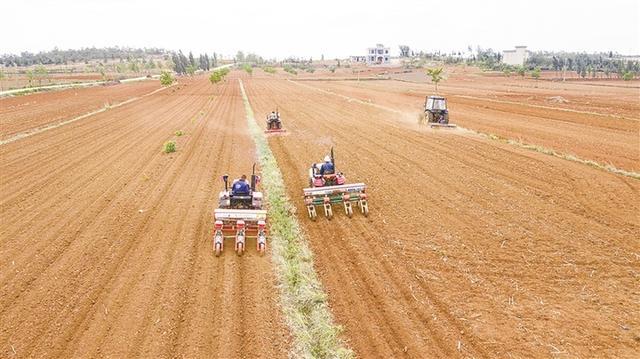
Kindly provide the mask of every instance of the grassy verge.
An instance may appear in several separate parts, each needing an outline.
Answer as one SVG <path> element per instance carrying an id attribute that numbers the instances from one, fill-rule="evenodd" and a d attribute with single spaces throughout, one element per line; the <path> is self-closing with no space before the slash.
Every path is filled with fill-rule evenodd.
<path id="1" fill-rule="evenodd" d="M 522 148 L 556 157 L 570 161 L 581 163 L 591 167 L 640 180 L 640 173 L 620 169 L 610 164 L 604 164 L 591 160 L 580 158 L 574 155 L 558 152 L 552 149 L 537 145 L 525 143 L 519 140 L 515 140 L 481 132 L 473 131 L 480 135 L 489 139 L 505 143 Z"/>
<path id="2" fill-rule="evenodd" d="M 246 112 L 249 128 L 256 145 L 258 158 L 261 168 L 262 179 L 261 183 L 265 191 L 269 217 L 272 258 L 279 283 L 285 319 L 294 337 L 293 357 L 318 358 L 354 358 L 353 352 L 347 348 L 340 338 L 341 327 L 334 324 L 327 302 L 327 297 L 314 270 L 312 255 L 303 232 L 294 215 L 295 209 L 287 197 L 281 172 L 261 128 L 257 124 L 241 80 L 239 80 Z"/>

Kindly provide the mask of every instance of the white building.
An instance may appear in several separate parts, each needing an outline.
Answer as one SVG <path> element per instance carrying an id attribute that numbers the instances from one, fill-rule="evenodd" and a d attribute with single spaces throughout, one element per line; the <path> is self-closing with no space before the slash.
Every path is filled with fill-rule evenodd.
<path id="1" fill-rule="evenodd" d="M 503 55 L 502 62 L 508 65 L 518 66 L 524 65 L 529 56 L 529 52 L 526 46 L 516 46 L 514 50 L 504 50 Z"/>
<path id="2" fill-rule="evenodd" d="M 376 44 L 376 47 L 367 49 L 367 64 L 374 65 L 389 64 L 390 59 L 389 48 L 385 47 L 381 44 Z"/>
<path id="3" fill-rule="evenodd" d="M 351 62 L 358 63 L 365 63 L 368 65 L 386 65 L 390 64 L 390 49 L 387 47 L 385 47 L 381 44 L 377 44 L 376 47 L 368 48 L 366 55 L 362 56 L 361 55 L 351 56 L 350 58 Z"/>

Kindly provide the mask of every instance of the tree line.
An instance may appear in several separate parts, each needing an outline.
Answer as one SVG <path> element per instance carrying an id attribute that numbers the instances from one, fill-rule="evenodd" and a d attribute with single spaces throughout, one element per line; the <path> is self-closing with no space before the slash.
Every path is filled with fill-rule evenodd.
<path id="1" fill-rule="evenodd" d="M 215 52 L 210 58 L 208 54 L 200 54 L 197 61 L 196 60 L 192 52 L 189 52 L 188 56 L 185 56 L 181 50 L 180 51 L 171 53 L 171 60 L 173 69 L 177 74 L 186 75 L 184 74 L 193 75 L 197 70 L 208 71 L 213 67 L 218 67 L 218 56 Z"/>
<path id="2" fill-rule="evenodd" d="M 62 50 L 55 48 L 49 51 L 42 51 L 37 53 L 25 52 L 18 54 L 4 54 L 0 55 L 0 66 L 10 67 L 15 66 L 49 65 L 53 64 L 60 65 L 67 65 L 70 63 L 87 63 L 90 61 L 100 61 L 105 63 L 116 60 L 120 61 L 145 58 L 153 56 L 165 56 L 169 54 L 166 50 L 158 48 L 137 48 L 119 47 L 110 47 L 98 48 L 94 47 L 88 48 Z"/>
<path id="3" fill-rule="evenodd" d="M 628 80 L 640 76 L 640 61 L 633 59 L 628 59 L 611 51 L 595 53 L 559 52 L 545 51 L 529 52 L 529 56 L 522 66 L 513 66 L 502 63 L 502 53 L 490 49 L 485 49 L 478 47 L 473 55 L 467 58 L 463 57 L 461 53 L 419 52 L 410 52 L 414 56 L 411 63 L 417 63 L 418 67 L 423 64 L 425 60 L 440 61 L 449 64 L 460 64 L 475 65 L 487 70 L 502 71 L 508 74 L 517 73 L 523 76 L 528 72 L 532 74 L 539 74 L 541 70 L 555 70 L 560 76 L 568 71 L 575 72 L 577 76 L 584 78 L 591 77 L 604 77 L 610 78 L 614 76 Z M 401 46 L 401 54 L 409 55 L 409 47 Z M 468 52 L 472 52 L 471 46 Z"/>

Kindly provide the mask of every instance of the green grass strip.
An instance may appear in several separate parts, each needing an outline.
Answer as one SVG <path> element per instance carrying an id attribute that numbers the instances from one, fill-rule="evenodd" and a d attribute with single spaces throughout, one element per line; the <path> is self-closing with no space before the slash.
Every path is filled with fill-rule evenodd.
<path id="1" fill-rule="evenodd" d="M 282 305 L 285 319 L 293 335 L 294 345 L 290 356 L 305 358 L 353 358 L 354 354 L 340 338 L 342 328 L 334 323 L 327 301 L 327 297 L 314 270 L 312 253 L 302 230 L 294 214 L 296 210 L 287 197 L 283 177 L 263 132 L 256 121 L 242 82 L 239 80 L 241 90 L 250 132 L 256 144 L 258 160 L 261 167 L 261 181 L 268 207 L 268 218 L 270 226 L 270 241 L 272 257 L 281 293 Z"/>

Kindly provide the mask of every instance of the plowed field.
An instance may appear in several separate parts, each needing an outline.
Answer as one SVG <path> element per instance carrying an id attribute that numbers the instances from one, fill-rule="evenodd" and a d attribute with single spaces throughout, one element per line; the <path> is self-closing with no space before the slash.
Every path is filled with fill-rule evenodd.
<path id="1" fill-rule="evenodd" d="M 451 122 L 473 130 L 544 147 L 581 158 L 615 166 L 630 171 L 640 171 L 640 92 L 639 88 L 581 85 L 583 84 L 542 82 L 537 84 L 533 81 L 484 78 L 453 79 L 439 86 L 439 93 L 449 99 Z M 426 95 L 433 93 L 433 85 L 390 81 L 360 81 L 326 82 L 310 81 L 300 83 L 406 113 L 405 120 L 415 124 Z"/>
<path id="2" fill-rule="evenodd" d="M 638 301 L 640 182 L 576 163 L 492 141 L 464 131 L 431 131 L 420 129 L 402 115 L 311 89 L 286 80 L 254 79 L 245 83 L 256 114 L 264 114 L 278 106 L 289 135 L 269 138 L 292 198 L 298 198 L 298 216 L 310 237 L 318 271 L 327 288 L 334 313 L 346 330 L 346 338 L 360 357 L 524 357 L 553 355 L 588 356 L 598 353 L 615 356 L 632 356 L 640 341 Z M 355 216 L 352 220 L 341 214 L 330 221 L 323 218 L 314 223 L 307 218 L 301 198 L 309 165 L 326 154 L 331 145 L 336 149 L 337 165 L 352 182 L 366 182 L 370 188 L 370 217 Z"/>
<path id="3" fill-rule="evenodd" d="M 151 92 L 161 87 L 158 81 L 143 81 L 137 82 L 107 86 L 73 89 L 63 91 L 47 92 L 2 99 L 0 109 L 0 140 L 4 140 L 16 134 L 48 125 L 55 124 L 98 109 L 114 105 Z"/>
<path id="4" fill-rule="evenodd" d="M 247 173 L 256 158 L 236 77 L 241 77 L 258 121 L 277 106 L 288 134 L 268 138 L 314 254 L 315 266 L 325 288 L 336 322 L 345 328 L 343 337 L 359 357 L 634 357 L 640 345 L 640 180 L 492 140 L 464 130 L 438 131 L 417 127 L 416 119 L 427 85 L 395 81 L 343 82 L 293 81 L 256 72 L 253 77 L 236 71 L 215 88 L 203 77 L 182 80 L 180 85 L 63 126 L 0 146 L 0 357 L 287 357 L 292 339 L 282 318 L 272 261 L 256 255 L 250 242 L 246 255 L 238 258 L 228 248 L 221 258 L 213 257 L 211 211 L 216 207 L 221 175 Z M 579 110 L 581 98 L 568 96 L 569 104 L 546 104 L 546 89 L 529 102 L 527 97 L 509 100 L 502 87 L 477 83 L 450 88 L 452 119 L 466 127 L 564 151 L 632 170 L 639 169 L 637 104 L 623 99 L 612 117 L 601 112 L 606 105 L 591 99 L 589 109 Z M 351 182 L 367 183 L 371 215 L 348 218 L 337 207 L 335 219 L 308 220 L 302 200 L 308 166 L 323 157 L 334 146 L 337 166 Z M 43 111 L 27 103 L 37 97 L 10 98 L 12 113 L 1 112 L 2 136 L 35 128 L 101 107 L 103 98 L 86 95 L 88 106 L 69 91 L 57 92 Z M 172 139 L 177 141 L 177 153 L 162 154 L 162 143 Z M 9 118 L 19 130 L 5 130 Z M 507 104 L 512 100 L 541 107 Z M 481 102 L 484 93 L 497 102 Z M 2 98 L 2 112 L 10 101 Z M 571 111 L 549 111 L 556 107 Z"/>
<path id="5" fill-rule="evenodd" d="M 0 301 L 1 357 L 91 357 L 100 356 L 123 357 L 285 357 L 289 346 L 288 334 L 281 317 L 270 260 L 249 250 L 241 259 L 231 252 L 217 259 L 211 254 L 212 210 L 216 207 L 221 174 L 249 171 L 255 155 L 252 141 L 248 134 L 243 106 L 237 81 L 228 81 L 215 91 L 205 78 L 199 78 L 182 84 L 177 92 L 163 91 L 118 108 L 0 147 L 1 198 Z M 177 139 L 177 152 L 169 155 L 161 153 L 162 143 L 174 137 L 176 129 L 187 133 Z"/>

